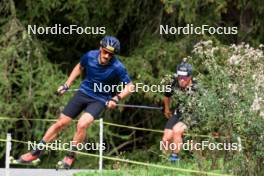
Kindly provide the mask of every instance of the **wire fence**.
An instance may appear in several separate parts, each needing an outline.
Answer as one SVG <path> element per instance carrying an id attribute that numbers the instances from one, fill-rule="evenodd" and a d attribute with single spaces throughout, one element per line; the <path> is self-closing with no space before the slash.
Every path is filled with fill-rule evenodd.
<path id="1" fill-rule="evenodd" d="M 113 126 L 117 127 L 130 129 L 135 130 L 150 132 L 163 133 L 163 131 L 161 130 L 145 128 L 131 126 L 119 124 L 108 122 L 103 122 L 104 125 Z M 0 122 L 1 120 L 4 121 L 35 121 L 50 122 L 54 122 L 58 120 L 56 119 L 43 119 L 37 118 L 33 119 L 21 118 L 14 118 L 4 117 L 0 117 Z M 184 136 L 200 137 L 207 138 L 220 138 L 224 139 L 226 138 L 230 138 L 230 136 L 215 136 L 211 134 L 211 135 L 194 134 L 190 133 L 184 133 Z M 98 123 L 99 121 L 100 120 L 95 120 L 95 123 Z M 79 120 L 74 120 L 72 121 L 76 122 Z M 243 139 L 242 140 L 243 142 Z"/>
<path id="2" fill-rule="evenodd" d="M 87 156 L 99 158 L 99 160 L 103 159 L 122 162 L 139 165 L 149 167 L 179 171 L 180 172 L 184 172 L 200 174 L 213 175 L 228 175 L 226 174 L 221 174 L 209 172 L 198 170 L 186 169 L 174 167 L 155 164 L 124 159 L 115 157 L 105 156 L 102 155 L 101 151 L 99 155 L 95 154 L 87 153 L 76 151 L 77 154 Z M 163 133 L 163 131 L 162 130 L 143 128 L 137 127 L 106 122 L 102 120 L 101 124 L 105 125 L 117 127 L 121 128 L 125 128 L 135 130 L 145 131 L 150 132 Z M 33 121 L 50 122 L 54 122 L 58 120 L 56 119 L 42 119 L 38 118 L 32 119 L 20 118 L 0 117 L 0 121 L 8 121 L 12 122 L 19 121 Z M 204 135 L 196 134 L 186 133 L 183 135 L 188 136 L 204 137 L 211 138 L 216 138 L 212 135 Z M 28 142 L 14 139 L 12 139 L 8 142 L 14 142 L 17 143 L 28 144 L 29 140 Z M 55 150 L 60 151 L 70 151 L 66 149 L 56 148 L 55 149 Z M 101 165 L 99 161 L 99 170 L 102 171 L 102 162 L 101 160 Z M 0 142 L 7 142 L 9 141 L 6 139 L 0 139 Z M 217 136 L 217 138 L 228 138 L 230 137 L 221 136 Z M 101 134 L 100 135 L 100 140 L 102 143 L 101 139 L 103 138 Z M 95 120 L 96 123 L 100 122 L 100 120 Z M 74 120 L 72 121 L 76 122 L 79 120 Z M 104 127 L 100 125 L 100 129 Z"/>
<path id="3" fill-rule="evenodd" d="M 162 169 L 166 169 L 176 171 L 188 173 L 199 174 L 211 175 L 216 176 L 232 176 L 228 174 L 226 174 L 209 172 L 205 171 L 188 169 L 179 168 L 175 167 L 167 166 L 156 164 L 149 163 L 136 161 L 132 160 L 124 159 L 115 157 L 103 156 L 102 155 L 103 159 L 115 161 L 123 162 L 142 166 L 151 167 Z M 24 144 L 28 144 L 28 142 L 14 139 L 11 139 L 10 141 L 6 139 L 0 139 L 0 142 L 12 142 Z M 101 156 L 94 154 L 81 152 L 79 151 L 75 151 L 76 154 L 86 156 L 94 157 L 98 158 Z M 71 150 L 56 148 L 58 147 L 52 147 L 52 148 L 47 145 L 46 146 L 46 147 L 58 151 L 69 151 Z"/>

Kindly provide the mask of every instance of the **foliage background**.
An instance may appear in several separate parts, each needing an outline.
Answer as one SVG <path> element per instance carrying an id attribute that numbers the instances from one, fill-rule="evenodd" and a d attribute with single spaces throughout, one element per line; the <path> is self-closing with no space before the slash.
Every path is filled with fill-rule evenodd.
<path id="1" fill-rule="evenodd" d="M 217 142 L 229 141 L 236 142 L 239 135 L 243 140 L 243 150 L 239 152 L 182 152 L 185 164 L 190 168 L 205 170 L 220 170 L 227 173 L 242 175 L 263 175 L 264 146 L 263 141 L 263 94 L 263 47 L 259 46 L 264 41 L 264 22 L 262 18 L 264 11 L 263 1 L 230 0 L 191 0 L 187 2 L 178 0 L 153 0 L 147 1 L 141 0 L 135 1 L 131 0 L 123 1 L 104 0 L 100 1 L 80 0 L 73 1 L 55 0 L 36 1 L 28 0 L 1 0 L 0 5 L 0 74 L 0 115 L 12 118 L 21 118 L 25 120 L 12 122 L 1 121 L 1 138 L 5 138 L 7 130 L 12 132 L 13 138 L 26 141 L 31 140 L 40 140 L 44 132 L 51 124 L 26 120 L 31 118 L 55 119 L 72 94 L 68 94 L 61 98 L 54 96 L 54 92 L 58 86 L 65 81 L 68 75 L 83 53 L 91 49 L 96 49 L 102 36 L 98 35 L 27 35 L 27 25 L 32 24 L 39 26 L 53 26 L 54 24 L 88 26 L 106 26 L 107 34 L 116 36 L 120 39 L 122 46 L 120 57 L 122 61 L 126 66 L 134 82 L 142 82 L 146 84 L 158 84 L 166 74 L 172 74 L 175 70 L 176 65 L 185 57 L 190 56 L 189 60 L 194 66 L 194 72 L 201 86 L 201 93 L 199 99 L 193 100 L 195 113 L 201 120 L 200 125 L 189 132 L 199 134 L 210 134 L 216 132 L 223 136 L 229 136 L 229 139 L 217 139 Z M 108 146 L 106 154 L 121 157 L 142 161 L 160 162 L 166 164 L 159 149 L 160 134 L 110 127 L 105 127 L 105 140 Z M 162 129 L 166 121 L 161 112 L 125 109 L 120 108 L 114 111 L 107 111 L 102 114 L 106 121 L 133 126 L 158 129 Z M 238 26 L 239 31 L 238 35 L 159 35 L 159 25 L 184 26 L 189 23 L 196 26 L 207 24 L 213 26 Z M 129 97 L 125 102 L 132 104 L 152 104 L 157 105 L 162 103 L 162 94 L 140 92 Z M 44 162 L 40 167 L 53 167 L 56 162 L 63 157 L 63 153 L 48 152 Z M 91 158 L 80 158 L 81 162 L 76 163 L 76 168 L 97 168 L 97 161 Z M 59 138 L 65 141 L 70 141 L 76 127 L 73 123 Z M 87 141 L 98 141 L 97 123 L 88 130 L 89 137 Z M 12 154 L 16 156 L 26 151 L 26 146 L 17 144 L 13 146 Z M 122 164 L 106 161 L 106 167 L 116 169 L 120 168 Z M 0 143 L 0 158 L 4 162 L 4 143 Z M 193 139 L 201 142 L 202 138 L 193 137 Z M 74 86 L 78 87 L 79 79 Z"/>

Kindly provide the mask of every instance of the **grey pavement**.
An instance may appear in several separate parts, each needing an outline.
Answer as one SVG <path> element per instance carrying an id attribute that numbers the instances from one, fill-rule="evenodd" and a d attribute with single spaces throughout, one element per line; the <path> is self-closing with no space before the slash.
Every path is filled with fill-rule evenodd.
<path id="1" fill-rule="evenodd" d="M 77 169 L 65 170 L 60 170 L 56 171 L 56 169 L 24 169 L 12 168 L 10 169 L 9 170 L 9 176 L 73 176 L 74 173 L 85 172 L 93 172 L 96 170 L 81 170 Z M 5 168 L 0 168 L 0 176 L 5 176 Z"/>

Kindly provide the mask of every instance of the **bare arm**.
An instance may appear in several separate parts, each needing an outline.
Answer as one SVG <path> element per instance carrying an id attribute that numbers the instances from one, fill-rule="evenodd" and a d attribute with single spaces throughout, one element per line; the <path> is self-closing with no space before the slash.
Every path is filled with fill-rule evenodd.
<path id="1" fill-rule="evenodd" d="M 83 68 L 80 64 L 79 62 L 74 68 L 71 73 L 66 82 L 64 83 L 67 84 L 68 87 L 70 87 L 76 78 L 82 73 L 83 69 Z"/>
<path id="2" fill-rule="evenodd" d="M 71 73 L 64 85 L 60 86 L 57 90 L 57 93 L 60 95 L 64 94 L 68 88 L 72 85 L 75 79 L 82 73 L 83 69 L 83 68 L 80 64 L 79 62 L 74 68 Z"/>
<path id="3" fill-rule="evenodd" d="M 170 97 L 168 97 L 164 96 L 163 100 L 164 106 L 164 116 L 165 114 L 166 118 L 170 118 L 172 115 L 171 111 L 170 110 Z"/>

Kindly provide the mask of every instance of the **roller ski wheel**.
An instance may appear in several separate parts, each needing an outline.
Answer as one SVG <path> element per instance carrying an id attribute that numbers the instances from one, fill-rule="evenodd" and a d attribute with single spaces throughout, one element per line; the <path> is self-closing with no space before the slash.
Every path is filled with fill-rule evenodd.
<path id="1" fill-rule="evenodd" d="M 22 165 L 33 166 L 35 167 L 39 165 L 40 161 L 40 159 L 38 158 L 34 160 L 28 161 L 24 160 L 20 157 L 19 159 L 16 159 L 12 156 L 10 156 L 9 161 L 10 161 L 10 165 Z"/>
<path id="2" fill-rule="evenodd" d="M 66 156 L 63 160 L 59 161 L 58 162 L 56 166 L 56 170 L 63 169 L 67 169 L 65 170 L 71 169 L 75 160 L 75 158 L 70 157 Z"/>

